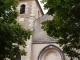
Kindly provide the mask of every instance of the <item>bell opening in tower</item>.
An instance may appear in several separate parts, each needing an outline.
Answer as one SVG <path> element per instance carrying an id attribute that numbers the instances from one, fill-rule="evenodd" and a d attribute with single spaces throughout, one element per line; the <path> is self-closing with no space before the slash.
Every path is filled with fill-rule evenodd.
<path id="1" fill-rule="evenodd" d="M 25 12 L 25 4 L 22 4 L 20 7 L 20 14 L 24 14 Z"/>

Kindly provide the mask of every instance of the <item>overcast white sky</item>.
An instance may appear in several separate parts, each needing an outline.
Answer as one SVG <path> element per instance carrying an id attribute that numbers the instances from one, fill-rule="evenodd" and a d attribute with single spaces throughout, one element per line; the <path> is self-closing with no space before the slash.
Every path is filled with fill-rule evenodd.
<path id="1" fill-rule="evenodd" d="M 44 13 L 45 15 L 47 11 L 48 10 L 44 10 L 43 3 L 42 5 L 40 1 L 42 0 L 38 0 Z"/>

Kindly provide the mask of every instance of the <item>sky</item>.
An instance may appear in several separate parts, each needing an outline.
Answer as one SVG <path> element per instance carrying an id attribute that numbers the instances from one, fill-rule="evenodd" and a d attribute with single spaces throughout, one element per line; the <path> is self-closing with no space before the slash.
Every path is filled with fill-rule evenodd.
<path id="1" fill-rule="evenodd" d="M 43 5 L 44 6 L 40 1 L 42 0 L 38 0 L 44 13 L 45 15 L 47 11 L 48 10 L 44 10 L 44 9 Z"/>

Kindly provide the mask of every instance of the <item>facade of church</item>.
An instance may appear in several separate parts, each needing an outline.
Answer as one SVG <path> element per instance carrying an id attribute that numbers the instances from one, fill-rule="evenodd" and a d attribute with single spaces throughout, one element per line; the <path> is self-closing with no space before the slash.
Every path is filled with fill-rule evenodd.
<path id="1" fill-rule="evenodd" d="M 58 47 L 60 46 L 56 44 L 56 40 L 51 38 L 52 37 L 47 36 L 46 32 L 42 30 L 44 29 L 41 28 L 41 22 L 48 20 L 51 20 L 52 18 L 52 16 L 46 15 L 45 16 L 39 4 L 38 0 L 19 0 L 19 3 L 17 7 L 17 10 L 19 13 L 17 20 L 22 26 L 23 27 L 26 29 L 30 29 L 32 31 L 32 35 L 29 40 L 27 40 L 26 44 L 27 44 L 26 48 L 24 48 L 27 53 L 27 55 L 26 56 L 22 56 L 17 59 L 18 60 L 70 60 L 66 55 L 65 57 L 65 53 L 64 55 L 62 51 L 61 52 L 61 47 Z"/>

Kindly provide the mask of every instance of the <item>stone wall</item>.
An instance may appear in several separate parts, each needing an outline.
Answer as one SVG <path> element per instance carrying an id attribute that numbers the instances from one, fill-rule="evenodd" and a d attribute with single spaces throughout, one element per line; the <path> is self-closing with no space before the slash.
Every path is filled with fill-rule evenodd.
<path id="1" fill-rule="evenodd" d="M 20 1 L 19 2 L 19 3 L 17 7 L 16 8 L 18 12 L 17 22 L 19 22 L 22 26 L 22 27 L 26 29 L 26 30 L 29 29 L 32 31 L 33 31 L 33 29 L 34 21 L 43 15 L 41 11 L 40 12 L 40 8 L 37 4 L 35 0 L 22 0 Z M 29 40 L 27 40 L 26 44 L 27 44 L 26 48 L 24 48 L 20 47 L 23 49 L 26 49 L 24 50 L 28 53 L 27 54 L 26 56 L 21 56 L 21 60 L 31 60 L 31 52 L 32 48 L 31 50 L 32 44 L 32 35 Z M 24 14 L 20 14 L 20 6 L 23 4 L 25 4 L 25 13 Z"/>

